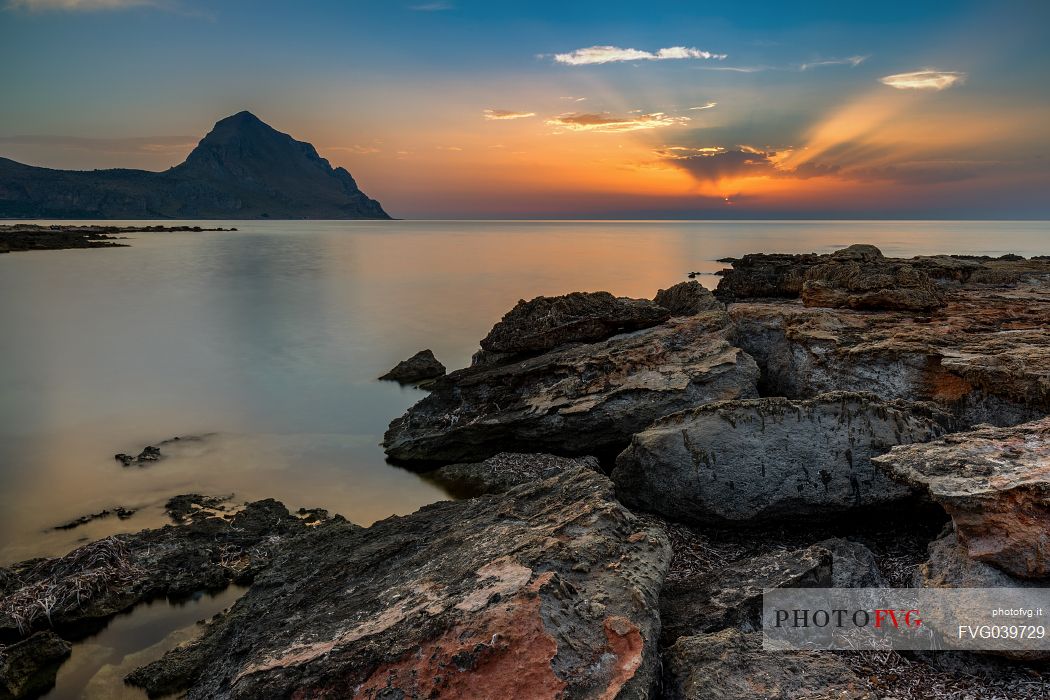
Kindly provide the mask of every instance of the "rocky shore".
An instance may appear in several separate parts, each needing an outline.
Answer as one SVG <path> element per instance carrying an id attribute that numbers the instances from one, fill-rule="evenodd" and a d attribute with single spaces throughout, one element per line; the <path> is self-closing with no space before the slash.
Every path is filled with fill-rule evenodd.
<path id="1" fill-rule="evenodd" d="M 245 583 L 251 588 L 230 610 L 205 624 L 198 639 L 133 672 L 126 681 L 156 697 L 180 693 L 190 698 L 330 697 L 397 698 L 473 697 L 742 699 L 749 698 L 1049 698 L 1050 660 L 1036 653 L 1017 658 L 952 652 L 763 652 L 759 617 L 763 589 L 782 587 L 1048 587 L 1050 583 L 1050 259 L 954 257 L 886 258 L 873 246 L 853 246 L 829 255 L 750 255 L 732 262 L 714 295 L 693 281 L 660 290 L 651 301 L 588 292 L 522 301 L 491 330 L 471 366 L 445 374 L 434 369 L 426 397 L 390 424 L 383 443 L 392 461 L 421 472 L 459 497 L 363 528 L 321 511 L 293 513 L 271 500 L 236 506 L 225 500 L 187 495 L 168 503 L 173 525 L 84 545 L 62 558 L 23 562 L 0 575 L 0 697 L 29 697 L 48 687 L 71 642 L 143 600 Z"/>
<path id="2" fill-rule="evenodd" d="M 121 234 L 144 232 L 192 232 L 237 230 L 218 228 L 204 228 L 197 226 L 163 226 L 157 225 L 139 226 L 87 225 L 54 225 L 46 226 L 31 224 L 14 224 L 12 225 L 0 225 L 0 253 L 40 250 L 51 250 L 81 248 L 124 247 L 128 245 L 119 242 Z"/>

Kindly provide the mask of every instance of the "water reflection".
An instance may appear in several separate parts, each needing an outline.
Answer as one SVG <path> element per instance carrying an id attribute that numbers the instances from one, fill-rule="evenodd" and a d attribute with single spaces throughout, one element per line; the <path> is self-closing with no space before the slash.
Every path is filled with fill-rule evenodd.
<path id="1" fill-rule="evenodd" d="M 720 259 L 757 251 L 829 251 L 853 242 L 874 243 L 893 256 L 940 252 L 1050 254 L 1046 222 L 223 222 L 239 232 L 139 234 L 129 247 L 0 255 L 0 563 L 68 550 L 80 540 L 162 524 L 162 503 L 177 492 L 232 493 L 240 500 L 274 496 L 293 507 L 324 507 L 363 524 L 446 496 L 418 476 L 386 466 L 378 443 L 387 424 L 423 394 L 373 379 L 401 359 L 429 346 L 448 367 L 464 366 L 491 325 L 520 298 L 602 288 L 620 295 L 648 297 L 698 270 L 705 286 L 714 286 Z M 146 469 L 124 469 L 111 458 L 173 435 L 219 433 L 204 454 L 179 456 Z M 63 533 L 47 532 L 50 526 L 116 505 L 142 508 L 131 520 L 106 519 Z"/>

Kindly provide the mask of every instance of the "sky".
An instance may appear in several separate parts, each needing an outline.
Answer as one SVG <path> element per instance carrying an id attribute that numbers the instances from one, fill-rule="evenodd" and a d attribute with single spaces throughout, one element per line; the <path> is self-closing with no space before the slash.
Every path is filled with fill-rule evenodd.
<path id="1" fill-rule="evenodd" d="M 364 191 L 399 218 L 848 218 L 1047 219 L 1050 211 L 1050 3 L 1042 0 L 987 2 L 601 2 L 251 0 L 0 0 L 0 155 L 33 165 L 71 169 L 124 167 L 163 170 L 180 162 L 217 119 L 247 109 L 279 130 L 315 145 L 322 156 L 350 171 Z"/>

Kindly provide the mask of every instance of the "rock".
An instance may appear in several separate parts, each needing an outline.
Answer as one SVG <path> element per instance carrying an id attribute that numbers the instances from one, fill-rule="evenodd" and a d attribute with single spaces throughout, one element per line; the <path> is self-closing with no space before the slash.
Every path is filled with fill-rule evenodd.
<path id="1" fill-rule="evenodd" d="M 991 565 L 972 559 L 964 546 L 960 544 L 953 531 L 931 542 L 928 548 L 929 560 L 920 565 L 914 577 L 914 586 L 925 588 L 1018 588 L 1041 587 L 1045 584 L 1012 576 Z"/>
<path id="2" fill-rule="evenodd" d="M 14 700 L 39 697 L 54 687 L 56 674 L 59 666 L 71 655 L 72 646 L 52 632 L 38 632 L 23 640 L 9 646 L 0 646 L 0 700 Z"/>
<path id="3" fill-rule="evenodd" d="M 724 310 L 724 305 L 716 299 L 712 293 L 695 280 L 688 282 L 682 282 L 673 286 L 666 290 L 662 289 L 658 291 L 654 299 L 654 303 L 670 311 L 673 316 L 693 315 L 703 312 Z"/>
<path id="4" fill-rule="evenodd" d="M 114 455 L 114 459 L 120 462 L 123 466 L 127 467 L 133 465 L 143 466 L 149 463 L 159 461 L 163 456 L 159 448 L 148 444 L 136 457 L 125 453 L 119 453 Z"/>
<path id="5" fill-rule="evenodd" d="M 898 447 L 874 461 L 904 483 L 927 491 L 933 500 L 942 505 L 952 518 L 958 538 L 973 559 L 994 565 L 1015 576 L 1037 578 L 1050 577 L 1050 417 L 1010 428 L 987 427 L 972 432 L 953 434 L 931 443 Z"/>
<path id="6" fill-rule="evenodd" d="M 556 297 L 537 297 L 529 301 L 522 300 L 496 324 L 481 342 L 483 351 L 498 353 L 526 353 L 533 354 L 546 351 L 568 343 L 593 342 L 605 339 L 616 334 L 652 327 L 666 321 L 670 315 L 668 310 L 650 301 L 615 297 L 607 292 L 576 292 Z"/>
<path id="7" fill-rule="evenodd" d="M 856 262 L 837 259 L 814 267 L 807 270 L 801 294 L 802 303 L 808 307 L 821 307 L 863 309 L 893 309 L 913 311 L 926 311 L 944 306 L 944 298 L 933 281 L 925 273 L 909 264 L 887 264 L 882 262 L 881 253 L 878 262 Z"/>
<path id="8" fill-rule="evenodd" d="M 550 452 L 566 455 L 596 455 L 600 457 L 621 451 L 632 435 L 663 415 L 715 400 L 756 396 L 758 369 L 748 355 L 728 343 L 724 313 L 708 312 L 596 343 L 565 348 L 523 361 L 494 367 L 472 367 L 454 372 L 430 385 L 430 394 L 389 425 L 383 443 L 389 457 L 400 462 L 441 463 L 483 460 L 501 451 Z"/>
<path id="9" fill-rule="evenodd" d="M 799 255 L 781 254 L 748 254 L 737 260 L 730 260 L 733 268 L 721 271 L 721 279 L 714 293 L 716 297 L 725 302 L 759 298 L 798 298 L 802 290 L 806 271 L 824 261 L 827 257 L 812 253 Z"/>
<path id="10" fill-rule="evenodd" d="M 436 358 L 430 349 L 426 349 L 417 353 L 410 358 L 400 362 L 391 370 L 378 379 L 383 380 L 392 380 L 403 384 L 417 382 L 442 376 L 446 373 L 446 368 Z"/>
<path id="11" fill-rule="evenodd" d="M 309 524 L 290 514 L 284 506 L 272 500 L 254 502 L 239 508 L 221 509 L 191 502 L 192 496 L 172 500 L 185 511 L 168 511 L 179 517 L 179 524 L 132 534 L 117 535 L 79 547 L 61 558 L 31 560 L 11 567 L 10 574 L 15 579 L 0 602 L 0 639 L 18 639 L 37 629 L 52 628 L 64 636 L 76 638 L 96 631 L 115 615 L 145 601 L 161 597 L 182 598 L 203 590 L 222 590 L 232 581 L 247 583 L 267 564 L 287 536 L 310 529 Z"/>
<path id="12" fill-rule="evenodd" d="M 694 576 L 667 582 L 661 594 L 660 603 L 663 643 L 670 646 L 681 637 L 735 626 L 750 632 L 761 629 L 762 595 L 764 589 L 826 587 L 832 587 L 833 555 L 829 550 L 818 546 L 797 550 L 783 550 L 734 563 L 713 576 Z"/>
<path id="13" fill-rule="evenodd" d="M 861 543 L 839 538 L 831 538 L 817 543 L 813 546 L 828 550 L 832 555 L 832 588 L 876 588 L 889 587 L 889 584 L 879 568 L 877 560 L 873 552 Z"/>
<path id="14" fill-rule="evenodd" d="M 131 674 L 127 680 L 154 695 L 186 691 L 188 698 L 331 697 L 392 698 L 463 697 L 653 697 L 659 666 L 656 643 L 659 632 L 657 597 L 671 553 L 663 531 L 648 528 L 615 501 L 609 479 L 581 466 L 551 479 L 521 486 L 501 495 L 432 504 L 407 517 L 392 517 L 357 531 L 335 525 L 311 531 L 287 548 L 230 611 L 209 625 L 200 639 Z"/>
<path id="15" fill-rule="evenodd" d="M 425 475 L 457 496 L 470 497 L 492 493 L 502 493 L 518 485 L 540 481 L 582 466 L 601 472 L 601 467 L 597 459 L 593 457 L 567 458 L 541 453 L 514 453 L 504 452 L 478 463 L 465 463 L 446 465 Z"/>
<path id="16" fill-rule="evenodd" d="M 867 681 L 852 671 L 836 653 L 811 651 L 763 652 L 760 633 L 745 633 L 732 628 L 715 633 L 680 638 L 664 655 L 664 697 L 668 700 L 753 700 L 757 698 L 772 700 L 877 700 L 877 695 L 867 689 Z"/>
<path id="17" fill-rule="evenodd" d="M 746 303 L 731 304 L 728 311 L 736 331 L 732 341 L 753 356 L 762 370 L 761 390 L 767 395 L 782 395 L 797 399 L 833 390 L 871 391 L 883 397 L 934 401 L 957 416 L 964 426 L 985 422 L 1007 426 L 1041 417 L 1050 411 L 1050 333 L 1050 275 L 1006 289 L 966 287 L 950 291 L 946 306 L 921 319 L 910 312 L 804 308 L 796 302 Z"/>
<path id="18" fill-rule="evenodd" d="M 118 506 L 112 509 L 104 509 L 96 513 L 85 515 L 55 526 L 53 530 L 71 530 L 86 524 L 95 520 L 106 518 L 112 515 L 116 515 L 121 520 L 126 520 L 133 516 L 138 509 L 126 508 L 122 506 Z"/>
<path id="19" fill-rule="evenodd" d="M 628 505 L 684 521 L 753 523 L 761 521 L 829 516 L 857 508 L 887 504 L 907 497 L 912 492 L 871 465 L 870 458 L 886 451 L 895 444 L 927 440 L 943 434 L 947 416 L 927 405 L 884 401 L 872 394 L 835 392 L 804 400 L 769 398 L 718 402 L 668 416 L 633 436 L 629 447 L 618 457 L 612 475 L 620 499 Z"/>

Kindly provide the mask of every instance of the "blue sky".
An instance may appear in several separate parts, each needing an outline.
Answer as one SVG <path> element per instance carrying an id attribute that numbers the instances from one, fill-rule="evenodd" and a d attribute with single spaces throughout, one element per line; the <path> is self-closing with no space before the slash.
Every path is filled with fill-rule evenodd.
<path id="1" fill-rule="evenodd" d="M 128 167 L 163 169 L 180 161 L 216 119 L 247 108 L 278 129 L 315 144 L 328 159 L 351 170 L 364 189 L 398 215 L 418 217 L 619 216 L 893 216 L 1045 218 L 1050 112 L 1050 2 L 779 3 L 447 2 L 205 2 L 181 0 L 12 0 L 0 12 L 3 107 L 0 111 L 0 155 L 33 164 L 67 168 Z"/>

